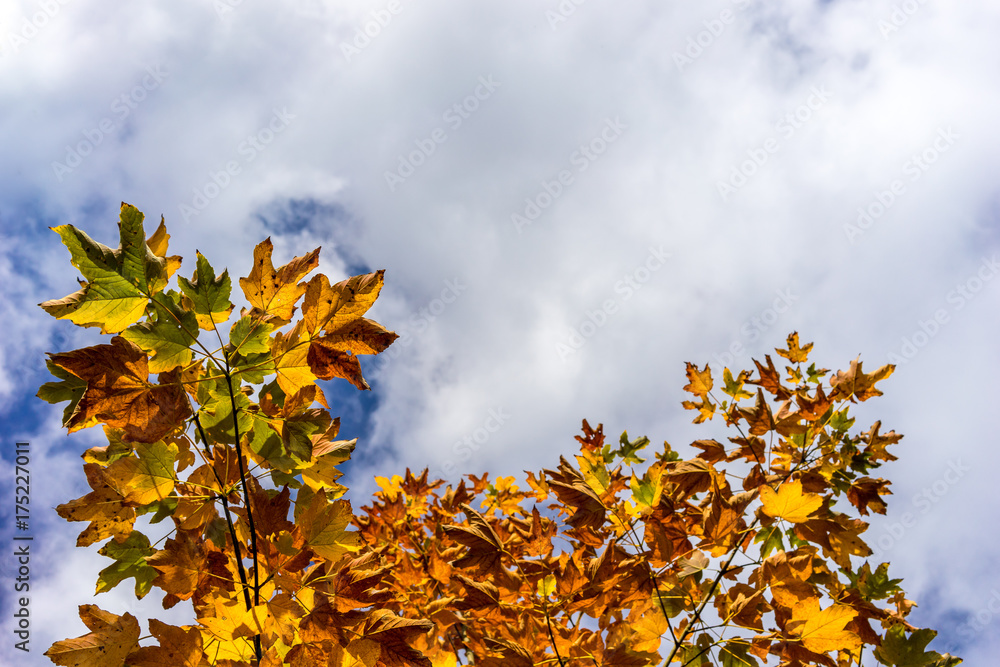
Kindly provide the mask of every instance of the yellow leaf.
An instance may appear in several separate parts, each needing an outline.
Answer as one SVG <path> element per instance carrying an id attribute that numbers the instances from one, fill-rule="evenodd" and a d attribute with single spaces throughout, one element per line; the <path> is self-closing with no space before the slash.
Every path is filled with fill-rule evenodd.
<path id="1" fill-rule="evenodd" d="M 305 387 L 315 382 L 317 378 L 310 368 L 310 364 L 307 357 L 310 347 L 305 341 L 301 340 L 302 326 L 301 320 L 293 329 L 286 334 L 280 332 L 276 333 L 270 344 L 277 374 L 277 383 L 287 396 L 293 396 Z"/>
<path id="2" fill-rule="evenodd" d="M 168 497 L 174 487 L 174 464 L 178 451 L 177 444 L 166 445 L 162 440 L 151 444 L 135 443 L 135 456 L 129 456 L 113 462 L 107 469 L 107 476 L 110 483 L 125 497 L 125 501 L 139 505 L 145 505 Z"/>
<path id="3" fill-rule="evenodd" d="M 295 310 L 295 304 L 306 291 L 306 284 L 297 281 L 318 266 L 318 248 L 304 256 L 295 258 L 285 265 L 276 270 L 273 265 L 271 257 L 273 249 L 272 241 L 268 238 L 254 248 L 254 265 L 249 275 L 239 280 L 240 285 L 247 299 L 254 308 L 250 315 L 261 313 L 270 316 L 268 320 L 277 325 L 289 322 L 292 318 Z"/>
<path id="4" fill-rule="evenodd" d="M 823 499 L 821 495 L 810 493 L 803 493 L 801 482 L 796 480 L 786 482 L 779 487 L 777 493 L 767 486 L 762 486 L 760 496 L 763 503 L 763 511 L 770 516 L 787 520 L 792 523 L 801 523 L 807 521 L 810 514 L 822 505 Z"/>
<path id="5" fill-rule="evenodd" d="M 804 620 L 804 624 L 798 626 L 796 633 L 805 648 L 816 653 L 825 654 L 837 650 L 846 650 L 857 651 L 861 646 L 860 636 L 844 627 L 855 618 L 858 612 L 845 605 L 835 605 L 820 611 L 818 598 L 810 598 L 795 605 L 792 614 L 792 622 Z"/>
<path id="6" fill-rule="evenodd" d="M 55 642 L 45 653 L 55 664 L 70 667 L 123 667 L 126 657 L 137 646 L 140 633 L 139 624 L 135 617 L 127 613 L 120 616 L 105 611 L 94 605 L 85 604 L 79 606 L 79 614 L 85 624 L 92 632 L 77 638 Z"/>

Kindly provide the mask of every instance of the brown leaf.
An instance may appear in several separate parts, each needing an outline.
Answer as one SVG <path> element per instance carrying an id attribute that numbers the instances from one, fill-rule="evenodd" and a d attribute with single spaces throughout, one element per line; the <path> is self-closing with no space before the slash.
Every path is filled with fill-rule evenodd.
<path id="1" fill-rule="evenodd" d="M 115 336 L 109 345 L 98 345 L 66 353 L 50 354 L 53 363 L 87 382 L 87 388 L 65 426 L 72 432 L 91 424 L 94 418 L 112 427 L 125 429 L 124 441 L 149 443 L 156 442 L 175 429 L 191 414 L 190 405 L 175 373 L 160 373 L 160 384 L 149 383 L 148 358 L 141 348 L 119 336 Z"/>

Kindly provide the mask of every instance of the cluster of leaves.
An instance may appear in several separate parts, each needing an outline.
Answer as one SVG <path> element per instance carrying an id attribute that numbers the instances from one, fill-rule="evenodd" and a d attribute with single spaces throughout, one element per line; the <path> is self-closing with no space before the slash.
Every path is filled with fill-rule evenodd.
<path id="1" fill-rule="evenodd" d="M 712 371 L 687 364 L 688 391 L 696 397 L 683 405 L 698 412 L 695 423 L 710 421 L 717 412 L 735 432 L 726 444 L 713 439 L 691 443 L 699 454 L 683 461 L 667 442 L 648 466 L 638 454 L 650 441 L 623 433 L 616 448 L 606 442 L 602 425 L 594 429 L 585 421 L 575 464 L 562 458 L 557 469 L 527 474 L 527 489 L 520 490 L 512 477 L 470 478 L 454 487 L 419 476 L 376 478 L 383 490 L 358 521 L 366 543 L 393 575 L 389 580 L 395 609 L 408 617 L 432 619 L 436 626 L 417 646 L 438 665 L 455 665 L 455 655 L 475 656 L 475 665 L 528 667 L 540 664 L 746 666 L 763 664 L 847 666 L 861 663 L 866 646 L 882 665 L 952 666 L 962 660 L 924 649 L 936 633 L 911 626 L 905 619 L 913 606 L 885 565 L 852 564 L 872 554 L 861 536 L 868 524 L 851 514 L 885 513 L 889 482 L 867 474 L 895 457 L 886 450 L 902 437 L 875 424 L 866 432 L 852 435 L 849 405 L 881 394 L 874 384 L 892 373 L 891 365 L 866 375 L 858 361 L 824 381 L 829 371 L 805 365 L 812 344 L 801 346 L 795 332 L 777 353 L 788 360 L 783 380 L 768 354 L 756 373 L 723 371 L 722 403 L 714 397 Z"/>
<path id="2" fill-rule="evenodd" d="M 146 239 L 141 212 L 122 204 L 118 249 L 99 244 L 72 226 L 55 227 L 85 280 L 77 293 L 40 305 L 55 316 L 114 335 L 110 343 L 50 356 L 48 367 L 58 380 L 42 386 L 38 396 L 52 403 L 68 401 L 63 420 L 70 432 L 102 424 L 109 444 L 83 453 L 90 494 L 57 507 L 62 518 L 86 522 L 78 547 L 108 540 L 99 551 L 113 561 L 98 577 L 97 594 L 133 578 L 138 599 L 160 587 L 165 609 L 190 599 L 195 623 L 178 627 L 149 619 L 150 642 L 142 646 L 138 619 L 82 604 L 79 614 L 91 633 L 55 643 L 46 653 L 56 664 L 78 667 L 326 666 L 337 667 L 597 665 L 601 666 L 688 665 L 859 665 L 867 648 L 882 665 L 949 667 L 962 661 L 925 650 L 934 633 L 906 622 L 912 606 L 884 563 L 872 570 L 862 535 L 868 524 L 851 514 L 885 513 L 888 481 L 867 475 L 893 457 L 886 449 L 901 437 L 879 426 L 853 435 L 849 404 L 880 395 L 874 384 L 892 373 L 891 365 L 865 375 L 859 362 L 836 374 L 805 364 L 811 347 L 789 335 L 784 380 L 768 356 L 755 372 L 723 370 L 725 401 L 714 398 L 712 371 L 688 364 L 689 391 L 699 424 L 720 415 L 735 437 L 694 442 L 698 455 L 683 461 L 668 443 L 648 462 L 638 455 L 650 442 L 623 434 L 616 449 L 585 421 L 575 465 L 562 457 L 557 469 L 526 474 L 529 489 L 520 490 L 511 477 L 474 477 L 452 486 L 423 474 L 375 478 L 382 490 L 355 516 L 337 479 L 357 442 L 337 439 L 339 427 L 316 380 L 342 378 L 366 390 L 357 355 L 380 353 L 397 337 L 365 316 L 382 287 L 382 271 L 331 284 L 322 273 L 302 281 L 318 265 L 318 249 L 275 270 L 269 239 L 255 247 L 253 268 L 239 283 L 250 307 L 225 331 L 234 309 L 228 272 L 218 275 L 200 253 L 192 279 L 178 278 L 179 291 L 166 289 L 181 260 L 168 254 L 164 222 Z M 174 528 L 156 545 L 135 526 L 140 515 L 154 524 L 169 518 Z"/>

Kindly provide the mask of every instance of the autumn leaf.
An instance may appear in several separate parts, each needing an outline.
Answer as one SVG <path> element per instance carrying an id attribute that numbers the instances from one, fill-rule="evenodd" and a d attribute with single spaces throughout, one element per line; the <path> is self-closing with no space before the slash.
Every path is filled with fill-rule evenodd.
<path id="1" fill-rule="evenodd" d="M 304 276 L 318 266 L 319 248 L 303 256 L 297 257 L 276 270 L 272 262 L 273 242 L 268 238 L 255 247 L 253 267 L 248 276 L 240 279 L 240 285 L 247 299 L 252 306 L 251 316 L 259 316 L 278 327 L 287 324 L 293 317 L 296 302 L 306 292 L 306 284 L 297 282 Z"/>
<path id="2" fill-rule="evenodd" d="M 179 366 L 184 366 L 190 363 L 193 357 L 192 343 L 197 339 L 198 327 L 194 314 L 183 309 L 180 304 L 180 295 L 173 290 L 155 298 L 152 318 L 131 326 L 122 333 L 122 337 L 134 343 L 149 354 L 149 373 L 159 373 L 173 370 Z"/>
<path id="3" fill-rule="evenodd" d="M 179 276 L 178 283 L 183 294 L 190 303 L 190 309 L 194 312 L 198 326 L 205 330 L 213 330 L 217 324 L 228 320 L 235 305 L 230 302 L 231 282 L 227 269 L 217 279 L 213 267 L 201 253 L 197 252 L 197 267 L 191 280 Z"/>
<path id="4" fill-rule="evenodd" d="M 149 383 L 148 358 L 140 348 L 120 336 L 115 336 L 109 345 L 98 345 L 67 353 L 49 354 L 53 363 L 87 382 L 87 388 L 70 418 L 64 425 L 72 432 L 93 424 L 95 420 L 125 430 L 126 440 L 141 442 L 155 442 L 171 431 L 190 414 L 190 407 L 183 390 L 170 373 L 161 374 L 159 385 Z"/>
<path id="5" fill-rule="evenodd" d="M 128 535 L 132 530 L 136 516 L 135 509 L 124 505 L 124 497 L 108 484 L 105 471 L 98 463 L 86 463 L 83 470 L 93 491 L 85 496 L 57 506 L 56 511 L 63 518 L 69 521 L 90 521 L 89 525 L 78 537 L 77 546 L 87 546 L 113 535 Z"/>
<path id="6" fill-rule="evenodd" d="M 860 638 L 854 633 L 844 627 L 853 620 L 858 613 L 846 605 L 835 605 L 821 610 L 818 598 L 810 598 L 795 605 L 792 612 L 792 621 L 804 621 L 795 632 L 805 648 L 811 651 L 822 654 L 837 650 L 846 650 L 857 651 L 861 646 Z"/>
<path id="7" fill-rule="evenodd" d="M 177 444 L 166 444 L 162 440 L 151 444 L 135 443 L 135 455 L 118 459 L 105 470 L 110 483 L 124 496 L 126 502 L 138 505 L 144 505 L 167 498 L 173 489 L 175 481 L 174 465 L 178 452 Z"/>
<path id="8" fill-rule="evenodd" d="M 765 486 L 761 487 L 760 494 L 763 505 L 763 511 L 770 516 L 783 519 L 793 523 L 801 523 L 807 521 L 810 514 L 822 505 L 823 498 L 817 494 L 809 493 L 803 493 L 801 481 L 797 480 L 791 480 L 781 484 L 776 493 L 771 487 Z"/>
<path id="9" fill-rule="evenodd" d="M 863 373 L 861 360 L 857 359 L 852 361 L 848 371 L 840 371 L 830 379 L 830 384 L 833 389 L 829 396 L 832 400 L 849 398 L 853 403 L 855 398 L 861 401 L 877 396 L 881 396 L 882 392 L 874 387 L 876 383 L 890 376 L 895 369 L 895 365 L 883 365 L 874 372 L 870 374 Z"/>
<path id="10" fill-rule="evenodd" d="M 792 332 L 787 338 L 787 349 L 776 349 L 776 353 L 794 363 L 801 363 L 807 361 L 808 354 L 813 347 L 813 342 L 800 347 L 798 332 Z"/>
<path id="11" fill-rule="evenodd" d="M 128 613 L 119 616 L 101 609 L 95 605 L 87 604 L 78 606 L 81 619 L 92 632 L 77 638 L 59 641 L 53 644 L 45 653 L 55 664 L 67 667 L 124 667 L 127 656 L 137 645 L 140 634 L 139 624 L 135 617 Z"/>
<path id="12" fill-rule="evenodd" d="M 363 637 L 378 644 L 381 650 L 379 662 L 386 667 L 431 667 L 430 661 L 419 652 L 409 646 L 409 641 L 417 635 L 423 634 L 434 627 L 431 621 L 402 618 L 387 610 L 380 610 L 372 614 L 372 618 L 364 632 Z"/>
<path id="13" fill-rule="evenodd" d="M 61 299 L 47 301 L 39 305 L 58 319 L 68 319 L 82 327 L 101 327 L 102 333 L 118 333 L 141 318 L 149 299 L 167 284 L 167 261 L 157 255 L 147 246 L 143 225 L 143 214 L 132 206 L 122 203 L 119 226 L 121 240 L 118 248 L 114 250 L 93 240 L 86 234 L 71 225 L 53 227 L 71 253 L 71 261 L 86 279 L 80 290 Z"/>
<path id="14" fill-rule="evenodd" d="M 710 367 L 706 364 L 704 370 L 699 371 L 696 365 L 686 362 L 686 373 L 689 383 L 682 389 L 699 397 L 705 397 L 713 387 L 713 383 Z"/>
<path id="15" fill-rule="evenodd" d="M 278 385 L 286 395 L 293 395 L 302 389 L 314 383 L 317 378 L 330 379 L 333 375 L 325 372 L 322 368 L 316 367 L 325 377 L 314 372 L 314 363 L 306 357 L 313 349 L 303 337 L 304 331 L 301 320 L 287 333 L 277 332 L 271 340 L 270 349 L 274 361 Z"/>
<path id="16" fill-rule="evenodd" d="M 330 561 L 335 562 L 345 554 L 357 551 L 361 546 L 356 532 L 346 530 L 353 517 L 349 501 L 339 500 L 328 504 L 323 493 L 317 493 L 298 521 L 308 546 L 319 555 Z"/>
<path id="17" fill-rule="evenodd" d="M 197 628 L 188 626 L 172 626 L 153 618 L 149 620 L 150 633 L 159 641 L 159 646 L 142 646 L 128 655 L 128 664 L 132 667 L 200 667 L 204 656 L 201 633 Z"/>

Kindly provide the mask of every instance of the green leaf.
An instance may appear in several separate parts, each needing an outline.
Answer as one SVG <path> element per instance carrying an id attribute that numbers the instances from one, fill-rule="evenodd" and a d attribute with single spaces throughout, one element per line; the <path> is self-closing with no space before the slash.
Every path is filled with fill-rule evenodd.
<path id="1" fill-rule="evenodd" d="M 70 401 L 63 413 L 63 423 L 67 422 L 77 406 L 87 387 L 86 381 L 55 364 L 50 360 L 46 360 L 46 367 L 61 382 L 48 382 L 42 385 L 35 396 L 51 404 L 66 401 Z"/>
<path id="2" fill-rule="evenodd" d="M 233 325 L 230 331 L 231 352 L 245 355 L 263 353 L 270 353 L 268 338 L 274 327 L 255 318 L 244 316 Z"/>
<path id="3" fill-rule="evenodd" d="M 750 645 L 744 641 L 729 641 L 719 649 L 719 655 L 723 667 L 758 667 L 759 664 L 755 658 L 749 655 L 749 651 Z"/>
<path id="4" fill-rule="evenodd" d="M 224 377 L 219 377 L 212 381 L 200 382 L 198 389 L 198 401 L 201 405 L 198 415 L 201 423 L 211 441 L 219 443 L 233 444 L 235 442 L 233 429 L 232 404 L 227 383 Z M 240 389 L 239 379 L 233 379 L 234 398 L 239 415 L 237 420 L 241 437 L 252 430 L 254 420 L 247 410 L 250 406 L 250 400 Z M 208 376 L 219 372 L 212 364 L 207 364 Z"/>
<path id="5" fill-rule="evenodd" d="M 762 544 L 761 549 L 761 558 L 767 558 L 772 551 L 784 551 L 784 546 L 782 538 L 782 532 L 779 526 L 775 523 L 769 527 L 764 528 L 757 533 L 754 539 L 755 543 Z"/>
<path id="6" fill-rule="evenodd" d="M 276 369 L 269 346 L 269 336 L 274 328 L 271 324 L 261 322 L 256 318 L 245 316 L 236 322 L 230 330 L 230 362 L 232 374 L 252 384 L 262 384 L 267 376 L 276 373 Z"/>
<path id="7" fill-rule="evenodd" d="M 152 555 L 156 552 L 145 535 L 137 531 L 132 531 L 124 542 L 110 541 L 97 552 L 116 561 L 102 570 L 99 575 L 96 590 L 97 594 L 111 590 L 126 578 L 135 578 L 135 593 L 137 598 L 141 599 L 148 593 L 159 572 L 145 562 L 145 557 Z"/>
<path id="8" fill-rule="evenodd" d="M 955 658 L 947 654 L 943 655 L 932 651 L 925 651 L 926 647 L 937 633 L 929 629 L 920 629 L 913 631 L 908 638 L 903 625 L 897 624 L 886 633 L 881 646 L 875 650 L 875 656 L 882 664 L 894 667 L 948 667 L 962 663 L 961 659 Z"/>
<path id="9" fill-rule="evenodd" d="M 831 428 L 836 431 L 841 431 L 845 432 L 853 426 L 855 419 L 848 417 L 848 408 L 843 408 L 845 409 L 835 412 L 829 423 Z"/>
<path id="10" fill-rule="evenodd" d="M 167 281 L 166 260 L 155 255 L 146 244 L 142 213 L 130 205 L 122 203 L 119 226 L 121 243 L 116 251 L 95 241 L 72 225 L 63 225 L 51 228 L 58 233 L 71 254 L 71 261 L 86 279 L 80 290 L 63 298 L 44 302 L 40 306 L 58 319 L 68 319 L 80 326 L 101 328 L 102 333 L 119 333 L 142 317 L 150 297 L 164 288 Z"/>
<path id="11" fill-rule="evenodd" d="M 219 323 L 227 321 L 234 307 L 229 299 L 231 292 L 231 282 L 226 269 L 217 279 L 213 268 L 205 257 L 197 251 L 197 267 L 191 280 L 178 276 L 178 284 L 185 296 L 190 300 L 199 325 L 202 329 L 211 330 Z"/>
<path id="12" fill-rule="evenodd" d="M 646 436 L 642 436 L 633 442 L 629 442 L 626 430 L 620 437 L 620 447 L 615 453 L 622 458 L 622 463 L 627 464 L 641 464 L 646 460 L 635 455 L 635 453 L 646 447 L 650 441 Z"/>
<path id="13" fill-rule="evenodd" d="M 152 319 L 132 326 L 122 333 L 123 337 L 137 345 L 149 354 L 149 372 L 154 373 L 166 372 L 190 363 L 193 357 L 193 352 L 190 346 L 197 339 L 198 327 L 195 315 L 181 307 L 180 294 L 171 290 L 162 298 L 155 301 Z"/>
<path id="14" fill-rule="evenodd" d="M 743 398 L 752 398 L 754 394 L 742 388 L 749 374 L 745 371 L 741 371 L 735 380 L 730 369 L 725 368 L 723 376 L 724 384 L 723 392 L 737 401 Z"/>
<path id="15" fill-rule="evenodd" d="M 898 585 L 903 579 L 889 579 L 888 574 L 889 563 L 881 563 L 873 574 L 870 568 L 870 564 L 865 562 L 856 574 L 846 569 L 840 570 L 849 578 L 852 587 L 856 587 L 864 599 L 870 601 L 887 599 L 893 594 L 902 590 Z"/>

